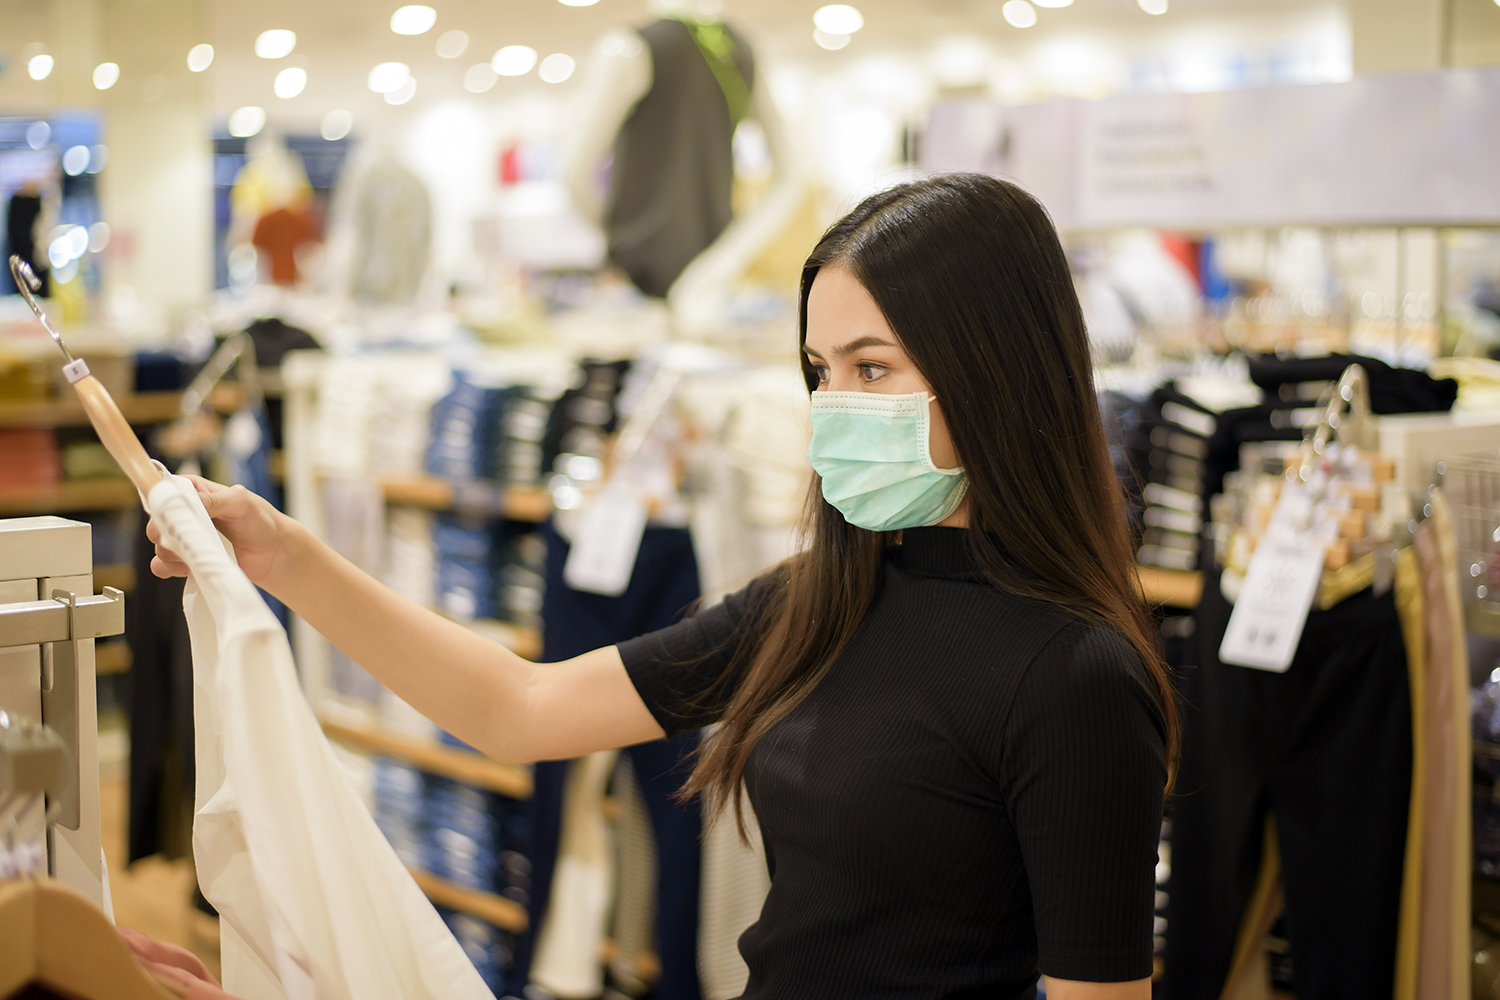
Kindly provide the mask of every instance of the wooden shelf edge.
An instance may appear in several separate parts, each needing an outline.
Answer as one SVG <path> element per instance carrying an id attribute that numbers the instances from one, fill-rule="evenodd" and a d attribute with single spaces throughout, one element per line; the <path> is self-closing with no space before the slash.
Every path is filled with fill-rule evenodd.
<path id="1" fill-rule="evenodd" d="M 64 482 L 52 487 L 17 489 L 0 488 L 0 517 L 23 516 L 127 508 L 139 504 L 138 495 L 133 485 L 126 479 L 100 479 Z"/>
<path id="2" fill-rule="evenodd" d="M 526 659 L 535 660 L 541 655 L 543 642 L 541 633 L 536 629 L 512 623 L 489 619 L 470 619 L 454 616 L 439 608 L 432 608 L 434 612 L 493 640 Z"/>
<path id="3" fill-rule="evenodd" d="M 502 929 L 516 933 L 524 932 L 529 924 L 526 910 L 517 903 L 493 893 L 465 888 L 431 873 L 415 868 L 408 868 L 413 879 L 433 903 L 461 911 L 484 920 Z"/>
<path id="4" fill-rule="evenodd" d="M 108 586 L 118 589 L 127 594 L 134 590 L 137 580 L 135 567 L 130 563 L 95 564 L 93 571 L 95 587 L 101 591 L 103 587 Z"/>
<path id="5" fill-rule="evenodd" d="M 81 405 L 70 393 L 55 399 L 0 403 L 0 427 L 33 427 L 88 426 L 90 422 Z M 176 419 L 180 413 L 182 392 L 177 391 L 117 394 L 114 398 L 127 422 L 134 425 L 161 423 Z M 217 411 L 223 413 L 231 412 L 243 403 L 244 396 L 238 385 L 220 384 L 212 393 L 210 402 Z"/>
<path id="6" fill-rule="evenodd" d="M 95 643 L 95 676 L 105 676 L 129 672 L 133 664 L 133 655 L 130 646 L 122 639 L 114 639 Z"/>
<path id="7" fill-rule="evenodd" d="M 545 490 L 536 488 L 503 489 L 486 483 L 469 485 L 428 476 L 388 478 L 380 483 L 387 503 L 438 511 L 472 510 L 514 520 L 540 523 L 552 515 L 551 497 Z"/>
<path id="8" fill-rule="evenodd" d="M 396 759 L 415 768 L 518 799 L 529 799 L 533 790 L 533 779 L 525 768 L 492 760 L 478 753 L 447 746 L 428 740 L 370 726 L 355 726 L 324 717 L 319 722 L 329 738 L 352 748 Z"/>
<path id="9" fill-rule="evenodd" d="M 1204 584 L 1203 573 L 1196 571 L 1174 570 L 1150 566 L 1137 566 L 1137 572 L 1145 598 L 1149 604 L 1186 609 L 1196 608 L 1201 599 Z"/>

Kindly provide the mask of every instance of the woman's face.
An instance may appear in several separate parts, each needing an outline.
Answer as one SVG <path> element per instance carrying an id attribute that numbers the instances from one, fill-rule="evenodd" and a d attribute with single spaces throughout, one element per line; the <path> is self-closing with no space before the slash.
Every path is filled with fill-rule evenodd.
<path id="1" fill-rule="evenodd" d="M 823 266 L 815 278 L 808 297 L 805 354 L 819 377 L 818 391 L 851 391 L 898 395 L 932 391 L 904 351 L 873 298 L 848 270 L 839 266 Z M 929 403 L 930 423 L 929 447 L 934 464 L 941 468 L 953 468 L 959 465 L 939 400 Z"/>

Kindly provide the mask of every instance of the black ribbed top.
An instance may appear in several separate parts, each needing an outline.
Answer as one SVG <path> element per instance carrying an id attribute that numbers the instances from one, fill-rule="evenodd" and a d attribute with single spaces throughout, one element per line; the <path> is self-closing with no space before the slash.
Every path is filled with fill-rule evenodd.
<path id="1" fill-rule="evenodd" d="M 1165 778 L 1162 731 L 1139 658 L 1121 634 L 1043 602 L 1017 597 L 984 583 L 961 528 L 905 530 L 903 544 L 890 549 L 879 594 L 851 643 L 813 692 L 758 744 L 745 777 L 764 839 L 773 882 L 760 918 L 739 940 L 750 974 L 745 999 L 1030 998 L 1038 972 L 1064 979 L 1126 982 L 1151 975 L 1154 874 Z M 725 700 L 702 698 L 730 663 L 725 641 L 758 605 L 764 578 L 718 605 L 666 629 L 619 645 L 624 665 L 646 705 L 670 735 L 717 721 Z"/>

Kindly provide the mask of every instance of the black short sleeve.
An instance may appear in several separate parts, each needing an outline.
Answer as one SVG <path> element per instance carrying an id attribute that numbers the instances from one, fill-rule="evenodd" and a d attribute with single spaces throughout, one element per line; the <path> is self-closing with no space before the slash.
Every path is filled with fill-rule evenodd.
<path id="1" fill-rule="evenodd" d="M 664 629 L 618 644 L 617 648 L 629 676 L 644 703 L 669 737 L 718 722 L 733 693 L 737 681 L 726 672 L 745 669 L 747 664 L 736 662 L 736 655 L 744 642 L 753 640 L 756 623 L 780 579 L 769 573 L 718 603 Z"/>
<path id="2" fill-rule="evenodd" d="M 1143 681 L 1145 672 L 1136 653 L 1120 633 L 1102 626 L 1079 623 L 1063 629 L 1027 668 L 1012 705 L 1002 766 L 1033 905 L 1041 972 L 1055 978 L 1104 982 L 1130 981 L 1150 977 L 1156 864 L 1166 775 L 1160 714 Z"/>

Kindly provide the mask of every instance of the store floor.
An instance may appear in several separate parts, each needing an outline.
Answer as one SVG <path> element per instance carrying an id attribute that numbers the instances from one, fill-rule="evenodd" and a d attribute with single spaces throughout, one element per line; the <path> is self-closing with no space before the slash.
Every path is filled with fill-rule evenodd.
<path id="1" fill-rule="evenodd" d="M 218 921 L 198 911 L 193 905 L 194 875 L 190 859 L 166 861 L 158 856 L 143 859 L 126 869 L 128 783 L 121 779 L 100 781 L 101 839 L 110 874 L 112 900 L 117 925 L 137 930 L 155 939 L 184 946 L 201 958 L 216 977 L 220 972 Z"/>

